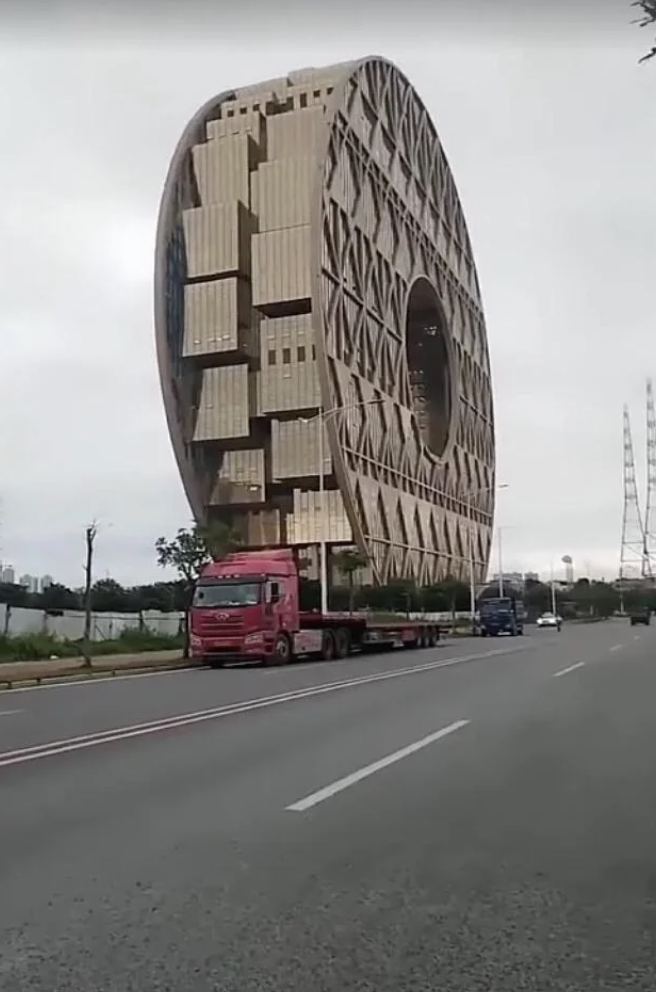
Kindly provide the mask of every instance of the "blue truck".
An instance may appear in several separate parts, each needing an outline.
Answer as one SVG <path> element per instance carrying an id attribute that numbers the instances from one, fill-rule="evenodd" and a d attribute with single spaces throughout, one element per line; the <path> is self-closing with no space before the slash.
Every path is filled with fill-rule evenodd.
<path id="1" fill-rule="evenodd" d="M 481 637 L 496 636 L 502 633 L 507 633 L 513 636 L 523 635 L 524 631 L 524 624 L 525 614 L 523 601 L 516 597 L 487 598 L 479 602 L 479 619 L 478 624 Z"/>

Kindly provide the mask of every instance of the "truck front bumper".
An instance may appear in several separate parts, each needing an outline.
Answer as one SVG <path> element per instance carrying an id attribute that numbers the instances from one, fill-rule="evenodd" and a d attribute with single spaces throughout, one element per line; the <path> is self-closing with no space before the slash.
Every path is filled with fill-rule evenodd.
<path id="1" fill-rule="evenodd" d="M 192 634 L 190 638 L 190 656 L 195 660 L 209 664 L 217 664 L 244 661 L 256 662 L 265 657 L 266 652 L 264 634 L 254 633 L 239 638 L 231 637 L 201 637 Z"/>

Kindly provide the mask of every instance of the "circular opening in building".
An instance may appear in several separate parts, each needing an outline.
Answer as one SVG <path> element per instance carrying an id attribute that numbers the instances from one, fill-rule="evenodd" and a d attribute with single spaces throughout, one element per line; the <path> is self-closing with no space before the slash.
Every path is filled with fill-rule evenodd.
<path id="1" fill-rule="evenodd" d="M 447 333 L 445 316 L 436 291 L 428 279 L 423 276 L 413 283 L 408 296 L 406 319 L 406 351 L 413 408 L 419 427 L 421 437 L 429 451 L 438 457 L 443 457 L 449 441 L 454 408 L 454 386 L 451 345 Z"/>

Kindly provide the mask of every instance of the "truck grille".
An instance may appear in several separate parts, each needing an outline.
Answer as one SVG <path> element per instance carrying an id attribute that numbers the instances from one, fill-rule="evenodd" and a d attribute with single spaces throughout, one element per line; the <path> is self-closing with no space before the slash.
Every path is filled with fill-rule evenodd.
<path id="1" fill-rule="evenodd" d="M 230 617 L 226 619 L 220 619 L 212 617 L 204 617 L 201 613 L 197 620 L 195 626 L 199 636 L 208 637 L 215 637 L 232 636 L 240 634 L 243 630 L 244 624 L 243 618 L 239 616 Z"/>

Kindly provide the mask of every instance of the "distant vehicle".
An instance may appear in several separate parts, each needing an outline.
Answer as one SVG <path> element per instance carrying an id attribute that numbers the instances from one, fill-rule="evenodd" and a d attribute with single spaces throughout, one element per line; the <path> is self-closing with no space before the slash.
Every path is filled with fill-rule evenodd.
<path id="1" fill-rule="evenodd" d="M 503 597 L 481 600 L 479 604 L 479 617 L 478 624 L 481 636 L 497 636 L 502 633 L 507 633 L 513 636 L 524 635 L 524 620 L 525 614 L 523 601 L 515 597 Z"/>
<path id="2" fill-rule="evenodd" d="M 546 612 L 537 618 L 537 628 L 548 628 L 561 630 L 562 620 L 560 616 L 550 612 Z"/>
<path id="3" fill-rule="evenodd" d="M 631 626 L 638 624 L 649 625 L 651 618 L 651 610 L 648 608 L 638 608 L 631 611 L 629 615 Z"/>

